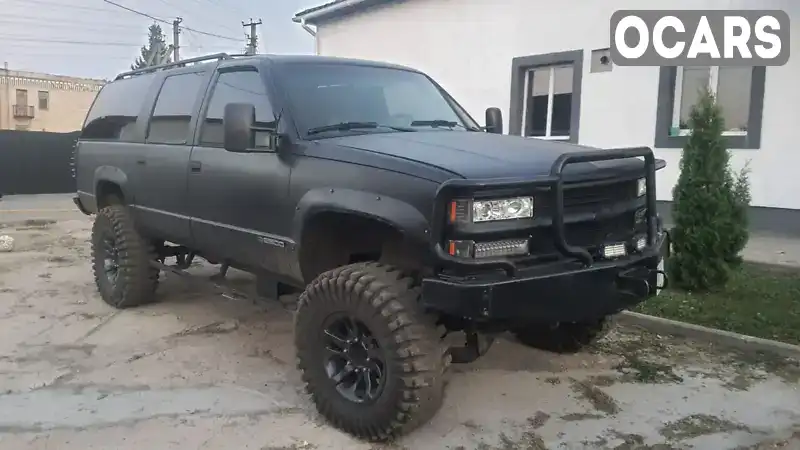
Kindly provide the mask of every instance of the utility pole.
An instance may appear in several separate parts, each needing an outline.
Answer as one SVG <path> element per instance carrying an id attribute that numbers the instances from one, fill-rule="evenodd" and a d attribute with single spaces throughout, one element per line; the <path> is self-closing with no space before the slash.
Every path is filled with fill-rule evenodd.
<path id="1" fill-rule="evenodd" d="M 179 51 L 180 47 L 179 42 L 180 29 L 179 26 L 182 22 L 182 18 L 178 17 L 172 22 L 173 28 L 173 58 L 174 62 L 178 62 L 180 59 L 180 55 Z"/>
<path id="2" fill-rule="evenodd" d="M 248 39 L 247 51 L 245 52 L 249 55 L 253 55 L 257 53 L 258 40 L 257 31 L 257 26 L 262 24 L 262 20 L 260 19 L 256 23 L 251 18 L 249 23 L 242 22 L 242 27 L 250 27 L 250 34 L 246 35 Z"/>

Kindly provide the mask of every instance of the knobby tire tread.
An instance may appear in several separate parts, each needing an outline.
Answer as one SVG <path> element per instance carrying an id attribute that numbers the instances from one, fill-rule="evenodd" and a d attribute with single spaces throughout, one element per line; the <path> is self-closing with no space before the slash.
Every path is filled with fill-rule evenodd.
<path id="1" fill-rule="evenodd" d="M 105 302 L 116 308 L 125 309 L 150 303 L 155 300 L 155 293 L 158 283 L 160 271 L 150 263 L 156 259 L 154 246 L 137 232 L 127 206 L 119 204 L 112 204 L 99 210 L 94 222 L 92 236 L 93 270 L 95 281 Z M 102 246 L 103 233 L 109 231 L 115 236 L 119 255 L 119 273 L 116 287 L 108 284 L 104 271 L 103 262 L 98 256 L 98 246 Z"/>
<path id="2" fill-rule="evenodd" d="M 295 322 L 295 341 L 298 357 L 298 365 L 306 388 L 321 415 L 336 427 L 362 439 L 373 441 L 387 441 L 409 432 L 428 421 L 439 409 L 443 401 L 446 368 L 449 364 L 449 356 L 442 344 L 440 331 L 433 318 L 422 313 L 418 300 L 420 291 L 411 278 L 392 266 L 374 262 L 363 262 L 337 268 L 319 275 L 300 296 Z M 401 393 L 394 404 L 382 405 L 394 411 L 382 411 L 387 420 L 378 420 L 373 413 L 358 418 L 337 412 L 335 402 L 321 386 L 326 380 L 317 379 L 319 373 L 309 366 L 314 363 L 313 336 L 320 322 L 320 315 L 338 309 L 360 309 L 365 305 L 390 329 L 395 345 L 390 358 L 399 371 L 393 376 L 400 376 Z"/>

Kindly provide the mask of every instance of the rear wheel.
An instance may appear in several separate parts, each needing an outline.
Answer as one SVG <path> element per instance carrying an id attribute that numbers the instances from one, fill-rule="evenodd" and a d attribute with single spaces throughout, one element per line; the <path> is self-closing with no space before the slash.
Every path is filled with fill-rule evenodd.
<path id="1" fill-rule="evenodd" d="M 92 230 L 92 238 L 93 270 L 96 284 L 103 301 L 116 308 L 127 308 L 153 302 L 159 275 L 159 270 L 151 265 L 156 258 L 153 246 L 136 231 L 128 210 L 124 205 L 112 204 L 98 211 Z"/>
<path id="2" fill-rule="evenodd" d="M 411 279 L 392 266 L 369 262 L 352 264 L 323 273 L 315 279 L 301 295 L 295 321 L 295 339 L 299 365 L 307 390 L 320 413 L 333 425 L 357 437 L 373 441 L 384 441 L 406 433 L 426 422 L 437 412 L 443 402 L 444 374 L 449 361 L 437 329 L 431 318 L 423 314 L 418 304 L 419 291 Z"/>
<path id="3" fill-rule="evenodd" d="M 608 318 L 603 318 L 595 321 L 585 322 L 529 325 L 515 329 L 513 333 L 520 342 L 527 346 L 557 353 L 576 353 L 605 336 L 612 326 L 612 320 Z"/>

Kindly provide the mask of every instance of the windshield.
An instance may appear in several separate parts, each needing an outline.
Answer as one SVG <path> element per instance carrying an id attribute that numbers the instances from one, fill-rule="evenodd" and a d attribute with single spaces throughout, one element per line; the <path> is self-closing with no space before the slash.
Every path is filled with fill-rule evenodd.
<path id="1" fill-rule="evenodd" d="M 471 121 L 462 120 L 434 83 L 420 73 L 399 69 L 341 64 L 301 64 L 285 76 L 283 82 L 292 106 L 292 110 L 302 134 L 311 137 L 321 137 L 346 134 L 378 132 L 402 132 L 435 129 L 453 131 L 477 130 L 478 126 Z"/>

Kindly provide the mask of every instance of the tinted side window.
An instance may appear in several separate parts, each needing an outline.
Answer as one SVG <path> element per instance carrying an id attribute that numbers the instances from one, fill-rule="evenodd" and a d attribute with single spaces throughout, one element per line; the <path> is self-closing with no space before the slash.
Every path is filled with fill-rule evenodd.
<path id="1" fill-rule="evenodd" d="M 132 139 L 132 133 L 144 100 L 154 78 L 154 75 L 140 75 L 106 84 L 100 91 L 90 110 L 87 115 L 81 135 L 81 139 L 91 139 L 129 141 Z"/>
<path id="2" fill-rule="evenodd" d="M 220 73 L 211 96 L 201 133 L 200 144 L 206 146 L 222 146 L 224 133 L 222 124 L 225 105 L 229 103 L 250 103 L 255 106 L 256 118 L 256 126 L 263 127 L 275 127 L 275 119 L 272 107 L 269 101 L 264 82 L 258 72 L 253 69 Z M 267 132 L 257 132 L 255 138 L 256 146 L 267 147 L 269 141 Z"/>
<path id="3" fill-rule="evenodd" d="M 159 93 L 148 128 L 147 142 L 151 143 L 172 144 L 184 144 L 188 141 L 189 128 L 195 103 L 204 81 L 204 73 L 189 73 L 166 77 Z"/>

